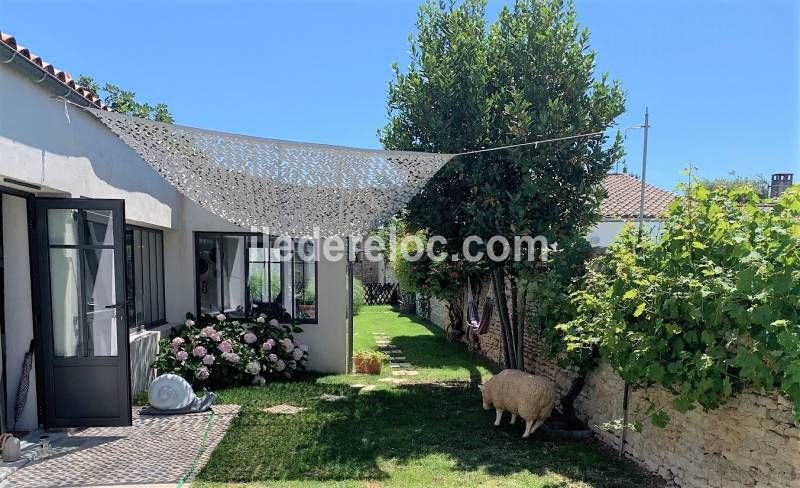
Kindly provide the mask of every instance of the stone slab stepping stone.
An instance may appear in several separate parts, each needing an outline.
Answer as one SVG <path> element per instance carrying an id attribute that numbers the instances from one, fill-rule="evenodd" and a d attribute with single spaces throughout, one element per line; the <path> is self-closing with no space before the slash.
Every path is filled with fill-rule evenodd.
<path id="1" fill-rule="evenodd" d="M 401 384 L 406 382 L 406 380 L 401 378 L 396 378 L 392 377 L 390 378 L 383 378 L 378 380 L 378 381 L 383 382 L 395 384 Z"/>
<path id="2" fill-rule="evenodd" d="M 412 367 L 411 363 L 404 362 L 401 362 L 397 363 L 390 363 L 390 367 L 393 368 L 410 368 Z"/>
<path id="3" fill-rule="evenodd" d="M 389 361 L 405 361 L 407 357 L 403 356 L 398 356 L 390 355 Z"/>
<path id="4" fill-rule="evenodd" d="M 402 350 L 396 349 L 390 349 L 392 350 L 388 350 L 382 351 L 388 354 L 401 354 L 403 353 Z"/>
<path id="5" fill-rule="evenodd" d="M 359 390 L 359 394 L 370 392 L 376 389 L 376 385 L 367 385 Z"/>
<path id="6" fill-rule="evenodd" d="M 266 408 L 262 409 L 264 412 L 272 414 L 290 415 L 294 415 L 299 413 L 305 410 L 306 408 L 296 406 L 287 404 L 279 404 Z"/>
<path id="7" fill-rule="evenodd" d="M 416 371 L 414 370 L 395 370 L 397 371 L 392 371 L 392 375 L 397 376 L 414 376 L 420 374 Z"/>
<path id="8" fill-rule="evenodd" d="M 347 397 L 343 395 L 323 394 L 318 397 L 321 400 L 329 402 L 334 402 L 342 400 L 347 398 Z"/>
<path id="9" fill-rule="evenodd" d="M 352 388 L 360 389 L 365 387 L 369 385 L 365 384 L 362 384 L 358 383 L 360 384 L 354 384 L 348 385 Z"/>

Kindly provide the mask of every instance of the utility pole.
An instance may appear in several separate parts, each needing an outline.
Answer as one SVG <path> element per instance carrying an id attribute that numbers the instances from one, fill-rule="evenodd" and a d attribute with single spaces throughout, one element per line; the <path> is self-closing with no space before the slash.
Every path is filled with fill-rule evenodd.
<path id="1" fill-rule="evenodd" d="M 643 229 L 644 213 L 645 192 L 646 184 L 647 153 L 648 145 L 649 115 L 649 110 L 646 108 L 644 119 L 644 125 L 641 127 L 644 129 L 643 144 L 642 169 L 641 178 L 640 204 L 639 215 L 638 244 L 641 243 Z"/>
<path id="2" fill-rule="evenodd" d="M 640 204 L 638 221 L 638 231 L 636 253 L 638 255 L 641 245 L 643 235 L 644 215 L 644 210 L 646 183 L 647 154 L 648 144 L 649 116 L 649 111 L 646 107 L 644 118 L 644 124 L 640 127 L 644 130 L 641 180 L 640 193 Z M 619 457 L 623 458 L 627 434 L 628 426 L 629 387 L 629 385 L 626 381 L 624 385 L 623 402 L 623 420 L 621 440 L 619 452 Z"/>

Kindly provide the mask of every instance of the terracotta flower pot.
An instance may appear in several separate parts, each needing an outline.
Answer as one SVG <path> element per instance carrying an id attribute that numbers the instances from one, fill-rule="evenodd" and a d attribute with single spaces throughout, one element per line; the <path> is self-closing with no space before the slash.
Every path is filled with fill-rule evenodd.
<path id="1" fill-rule="evenodd" d="M 380 374 L 382 367 L 383 360 L 376 358 L 362 358 L 357 356 L 353 358 L 356 373 L 369 374 Z"/>

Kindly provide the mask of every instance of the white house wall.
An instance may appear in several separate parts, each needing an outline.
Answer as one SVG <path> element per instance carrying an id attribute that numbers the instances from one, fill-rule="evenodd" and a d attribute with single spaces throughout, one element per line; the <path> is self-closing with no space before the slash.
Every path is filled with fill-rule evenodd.
<path id="1" fill-rule="evenodd" d="M 329 261 L 321 257 L 318 263 L 317 276 L 318 323 L 300 325 L 304 330 L 299 339 L 310 346 L 308 369 L 316 372 L 337 373 L 346 372 L 348 341 L 346 332 L 347 316 L 347 290 L 346 261 Z M 194 245 L 194 232 L 244 232 L 248 230 L 222 220 L 193 202 L 186 200 L 180 220 L 180 229 L 164 233 L 165 290 L 167 290 L 167 320 L 176 323 L 184 322 L 186 312 L 196 312 Z"/>
<path id="2" fill-rule="evenodd" d="M 69 197 L 112 198 L 125 200 L 127 221 L 168 228 L 173 226 L 175 211 L 180 209 L 183 199 L 179 193 L 153 170 L 150 166 L 90 114 L 74 106 L 68 107 L 69 119 L 65 115 L 64 104 L 52 98 L 50 94 L 10 68 L 4 66 L 0 71 L 0 168 L 0 175 L 53 189 Z"/>
<path id="3" fill-rule="evenodd" d="M 244 230 L 213 215 L 181 195 L 132 150 L 91 115 L 74 106 L 68 106 L 66 117 L 64 104 L 54 99 L 51 94 L 7 66 L 0 67 L 0 183 L 4 177 L 43 187 L 38 195 L 47 196 L 125 199 L 126 223 L 161 229 L 164 239 L 165 310 L 167 322 L 182 325 L 186 311 L 195 312 L 194 231 L 224 232 Z M 7 388 L 9 404 L 14 402 L 21 361 L 33 332 L 25 199 L 3 195 L 7 343 Z M 300 339 L 310 345 L 311 357 L 308 367 L 311 371 L 341 373 L 347 370 L 348 345 L 346 310 L 347 303 L 346 263 L 321 261 L 318 265 L 318 324 L 307 324 Z M 130 334 L 133 389 L 141 390 L 151 375 L 148 367 L 155 353 L 153 345 L 169 327 Z M 31 384 L 27 409 L 19 428 L 31 428 L 36 426 L 35 384 Z"/>
<path id="4" fill-rule="evenodd" d="M 593 247 L 608 247 L 616 238 L 622 230 L 625 224 L 638 225 L 635 220 L 631 221 L 615 220 L 604 220 L 598 224 L 587 234 L 586 238 Z M 663 228 L 663 221 L 657 220 L 645 220 L 644 224 L 644 228 L 651 236 L 656 237 L 660 234 Z"/>

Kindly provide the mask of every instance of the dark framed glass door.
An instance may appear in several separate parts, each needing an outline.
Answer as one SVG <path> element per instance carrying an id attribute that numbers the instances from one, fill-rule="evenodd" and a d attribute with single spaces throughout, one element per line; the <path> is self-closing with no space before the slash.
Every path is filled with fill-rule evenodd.
<path id="1" fill-rule="evenodd" d="M 131 424 L 130 374 L 125 297 L 124 202 L 120 200 L 68 199 L 37 199 L 35 203 L 40 293 L 40 315 L 38 339 L 40 344 L 46 427 L 121 426 Z"/>

